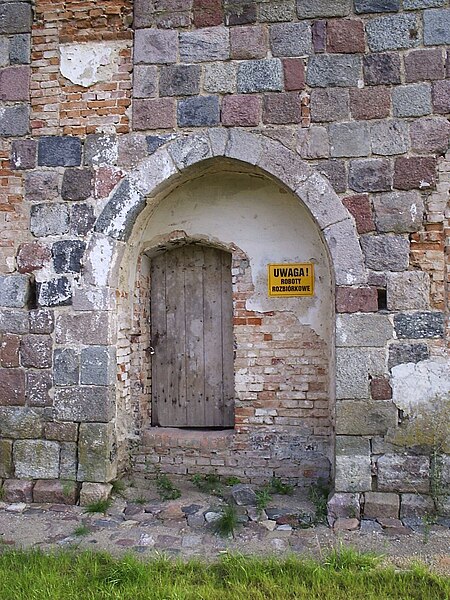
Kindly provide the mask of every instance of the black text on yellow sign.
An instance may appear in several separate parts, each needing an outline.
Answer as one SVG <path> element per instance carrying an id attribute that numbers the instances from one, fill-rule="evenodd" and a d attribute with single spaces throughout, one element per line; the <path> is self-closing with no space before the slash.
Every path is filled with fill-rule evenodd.
<path id="1" fill-rule="evenodd" d="M 274 297 L 281 297 L 314 296 L 314 267 L 312 263 L 297 263 L 293 264 L 268 264 L 268 295 Z"/>

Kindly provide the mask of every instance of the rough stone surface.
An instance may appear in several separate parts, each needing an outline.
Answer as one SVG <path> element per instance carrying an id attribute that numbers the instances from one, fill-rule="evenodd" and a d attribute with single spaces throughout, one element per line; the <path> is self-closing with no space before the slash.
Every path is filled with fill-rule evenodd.
<path id="1" fill-rule="evenodd" d="M 78 423 L 62 422 L 49 422 L 45 424 L 45 435 L 46 439 L 59 441 L 64 442 L 76 442 L 78 435 Z"/>
<path id="2" fill-rule="evenodd" d="M 336 192 L 339 193 L 345 192 L 347 188 L 347 172 L 345 162 L 341 160 L 331 159 L 333 160 L 321 160 L 317 166 L 317 171 L 326 177 L 329 181 Z"/>
<path id="3" fill-rule="evenodd" d="M 268 36 L 266 28 L 260 25 L 250 26 L 233 27 L 230 32 L 231 58 L 239 60 L 260 59 L 265 58 L 268 50 Z"/>
<path id="4" fill-rule="evenodd" d="M 200 86 L 201 67 L 198 65 L 169 65 L 171 66 L 162 67 L 160 71 L 159 84 L 159 91 L 161 96 L 186 96 L 199 94 Z"/>
<path id="5" fill-rule="evenodd" d="M 370 452 L 370 444 L 368 439 L 351 436 L 337 436 L 336 441 L 336 455 L 335 464 L 336 468 L 335 481 L 335 490 L 339 492 L 359 492 L 371 489 L 372 482 Z"/>
<path id="6" fill-rule="evenodd" d="M 374 314 L 342 314 L 337 316 L 336 325 L 336 347 L 384 347 L 387 341 L 393 337 L 393 327 L 386 315 Z"/>
<path id="7" fill-rule="evenodd" d="M 400 498 L 398 494 L 391 493 L 373 492 L 369 491 L 364 494 L 364 517 L 369 519 L 374 518 L 381 517 L 398 519 L 400 506 Z"/>
<path id="8" fill-rule="evenodd" d="M 77 385 L 79 382 L 79 358 L 76 350 L 69 348 L 64 349 L 56 349 L 54 353 L 54 381 L 57 386 Z"/>
<path id="9" fill-rule="evenodd" d="M 371 54 L 364 56 L 363 61 L 364 82 L 368 85 L 377 85 L 398 84 L 401 82 L 400 67 L 400 57 L 394 53 L 385 53 L 381 54 Z"/>
<path id="10" fill-rule="evenodd" d="M 41 368 L 50 368 L 52 365 L 52 341 L 50 336 L 46 335 L 39 335 L 31 334 L 23 337 L 21 342 L 20 351 L 22 365 L 26 367 Z"/>
<path id="11" fill-rule="evenodd" d="M 363 123 L 351 122 L 347 123 L 331 124 L 329 128 L 331 157 L 350 157 L 367 156 L 370 151 L 370 144 L 369 131 L 367 125 Z"/>
<path id="12" fill-rule="evenodd" d="M 409 149 L 408 126 L 405 122 L 399 120 L 390 120 L 385 122 L 381 121 L 370 126 L 370 132 L 372 152 L 375 154 L 386 156 L 406 153 Z M 375 90 L 378 88 L 370 88 Z"/>
<path id="13" fill-rule="evenodd" d="M 400 7 L 400 0 L 355 0 L 355 13 L 374 13 L 393 12 L 397 12 Z"/>
<path id="14" fill-rule="evenodd" d="M 135 33 L 135 54 L 134 59 L 137 64 L 143 63 L 148 64 L 158 64 L 175 63 L 177 60 L 178 46 L 178 36 L 176 31 L 156 29 L 138 29 Z"/>
<path id="15" fill-rule="evenodd" d="M 27 135 L 29 132 L 29 121 L 30 119 L 29 108 L 27 104 L 16 104 L 18 105 L 3 106 L 0 115 L 0 135 L 4 137 L 19 137 Z"/>
<path id="16" fill-rule="evenodd" d="M 450 44 L 450 9 L 436 9 L 434 10 L 425 10 L 423 16 L 423 27 L 424 45 L 441 45 Z"/>
<path id="17" fill-rule="evenodd" d="M 72 206 L 70 214 L 70 234 L 72 235 L 85 236 L 93 230 L 96 218 L 93 207 L 90 204 L 78 203 Z"/>
<path id="18" fill-rule="evenodd" d="M 27 392 L 28 404 L 31 406 L 43 407 L 52 405 L 52 399 L 49 392 L 53 386 L 53 381 L 52 372 L 48 370 L 43 370 L 39 371 L 29 371 L 27 374 Z"/>
<path id="19" fill-rule="evenodd" d="M 387 306 L 388 310 L 425 310 L 429 308 L 430 304 L 430 279 L 428 273 L 417 271 L 406 271 L 402 273 L 389 273 L 387 280 Z"/>
<path id="20" fill-rule="evenodd" d="M 398 314 L 394 315 L 394 323 L 396 334 L 399 339 L 441 338 L 444 334 L 444 314 L 441 312 L 419 312 L 411 314 Z"/>
<path id="21" fill-rule="evenodd" d="M 304 19 L 302 18 L 308 19 L 318 17 L 340 17 L 347 16 L 351 9 L 351 0 L 337 0 L 331 4 L 328 0 L 297 0 L 297 13 L 299 18 Z"/>
<path id="22" fill-rule="evenodd" d="M 358 120 L 379 119 L 389 116 L 391 104 L 390 90 L 383 86 L 377 86 L 375 87 L 369 86 L 361 89 L 355 88 L 350 90 L 351 113 L 353 118 Z"/>
<path id="23" fill-rule="evenodd" d="M 355 348 L 336 348 L 336 399 L 369 398 L 369 386 L 368 369 L 369 363 L 367 353 Z M 350 490 L 340 490 L 343 491 L 352 491 Z"/>
<path id="24" fill-rule="evenodd" d="M 361 244 L 367 267 L 376 271 L 402 271 L 408 269 L 409 259 L 409 242 L 406 238 L 399 236 L 380 235 L 376 236 L 364 235 L 361 239 Z"/>
<path id="25" fill-rule="evenodd" d="M 37 142 L 34 140 L 24 139 L 26 140 L 13 140 L 11 148 L 11 167 L 18 170 L 27 169 L 31 169 L 36 166 L 37 158 Z"/>
<path id="26" fill-rule="evenodd" d="M 432 89 L 432 97 L 434 112 L 441 114 L 445 114 L 450 112 L 450 80 L 446 80 L 442 81 L 433 82 Z"/>
<path id="27" fill-rule="evenodd" d="M 243 61 L 239 66 L 237 76 L 237 89 L 238 93 L 250 93 L 270 91 L 281 91 L 283 87 L 283 67 L 280 59 L 274 57 L 274 59 Z"/>
<path id="28" fill-rule="evenodd" d="M 112 238 L 120 240 L 126 240 L 131 233 L 133 226 L 138 215 L 145 204 L 145 198 L 132 186 L 128 180 L 123 180 L 116 190 L 98 218 L 95 227 L 96 231 L 107 235 Z"/>
<path id="29" fill-rule="evenodd" d="M 12 308 L 22 308 L 26 306 L 30 295 L 30 280 L 28 275 L 0 275 L 0 306 Z"/>
<path id="30" fill-rule="evenodd" d="M 352 436 L 357 435 L 369 436 L 378 435 L 385 435 L 388 430 L 396 426 L 398 418 L 398 412 L 396 407 L 392 403 L 384 401 L 373 401 L 361 400 L 357 401 L 347 400 L 342 400 L 336 403 L 336 434 Z M 392 491 L 392 487 L 386 486 L 386 491 Z"/>
<path id="31" fill-rule="evenodd" d="M 135 65 L 133 72 L 133 98 L 149 98 L 157 96 L 158 84 L 158 71 L 156 66 L 152 65 Z"/>
<path id="32" fill-rule="evenodd" d="M 19 366 L 19 357 L 20 337 L 16 335 L 12 334 L 0 334 L 0 366 L 8 368 L 17 367 Z"/>
<path id="33" fill-rule="evenodd" d="M 43 414 L 41 410 L 37 408 L 19 407 L 0 407 L 0 435 L 4 437 L 9 437 L 15 439 L 35 439 L 42 436 L 43 428 Z"/>
<path id="34" fill-rule="evenodd" d="M 386 378 L 382 377 L 376 377 L 371 380 L 370 384 L 371 396 L 373 400 L 388 400 L 392 398 L 392 390 L 389 382 Z"/>
<path id="35" fill-rule="evenodd" d="M 364 25 L 362 21 L 354 19 L 337 19 L 328 21 L 327 28 L 327 51 L 333 53 L 364 53 L 365 49 L 365 42 Z"/>
<path id="36" fill-rule="evenodd" d="M 415 84 L 410 84 L 393 88 L 392 92 L 393 112 L 394 116 L 403 117 L 414 117 L 426 115 L 431 112 L 431 87 L 429 83 L 419 83 Z"/>
<path id="37" fill-rule="evenodd" d="M 444 78 L 445 72 L 445 68 L 442 49 L 422 49 L 413 51 L 404 57 L 405 71 L 405 80 L 407 83 L 418 82 L 425 80 L 434 80 Z"/>
<path id="38" fill-rule="evenodd" d="M 428 345 L 424 343 L 414 343 L 410 344 L 406 343 L 396 343 L 389 346 L 388 369 L 391 370 L 395 365 L 406 363 L 416 363 L 428 359 L 429 355 Z"/>
<path id="39" fill-rule="evenodd" d="M 35 170 L 24 174 L 24 186 L 26 199 L 31 202 L 39 202 L 52 201 L 58 198 L 59 192 L 59 177 L 57 173 L 50 171 Z"/>
<path id="40" fill-rule="evenodd" d="M 75 315 L 67 314 L 61 314 L 57 316 L 55 327 L 55 340 L 57 344 L 78 345 L 82 343 L 85 345 L 103 345 L 108 343 L 108 322 L 107 315 L 101 312 L 83 312 Z"/>
<path id="41" fill-rule="evenodd" d="M 346 518 L 355 517 L 359 518 L 360 514 L 360 494 L 336 492 L 327 503 L 328 515 L 333 521 L 338 518 Z"/>
<path id="42" fill-rule="evenodd" d="M 85 243 L 78 240 L 67 240 L 65 241 L 55 242 L 52 247 L 53 264 L 56 273 L 60 274 L 65 273 L 81 273 L 82 258 L 85 250 Z"/>
<path id="43" fill-rule="evenodd" d="M 362 66 L 360 58 L 355 55 L 318 55 L 310 58 L 308 66 L 306 80 L 308 84 L 313 87 L 322 87 L 335 86 L 348 87 L 357 86 L 361 76 Z"/>
<path id="44" fill-rule="evenodd" d="M 283 63 L 284 81 L 284 86 L 286 91 L 302 90 L 305 86 L 305 68 L 303 59 L 299 58 L 284 58 L 282 62 Z"/>
<path id="45" fill-rule="evenodd" d="M 21 478 L 44 479 L 56 479 L 59 475 L 59 456 L 60 448 L 58 443 L 53 441 L 37 440 L 17 440 L 14 444 L 14 448 L 13 452 L 16 477 Z"/>
<path id="46" fill-rule="evenodd" d="M 375 215 L 375 219 L 378 231 L 384 233 L 388 232 L 401 233 L 413 232 L 418 230 L 422 226 L 424 211 L 424 207 L 422 199 L 419 193 L 414 191 L 398 191 L 381 194 L 377 194 L 373 196 L 373 203 Z"/>
<path id="47" fill-rule="evenodd" d="M 116 136 L 105 134 L 91 134 L 86 137 L 84 144 L 84 164 L 88 166 L 97 166 L 112 165 L 116 164 L 117 160 L 118 145 Z"/>
<path id="48" fill-rule="evenodd" d="M 374 52 L 380 52 L 388 50 L 394 50 L 410 48 L 419 45 L 419 35 L 416 15 L 410 14 L 402 14 L 393 16 L 376 18 L 367 22 L 366 27 L 367 40 L 370 50 Z"/>
<path id="49" fill-rule="evenodd" d="M 350 117 L 349 100 L 349 94 L 348 90 L 336 88 L 328 88 L 324 90 L 316 89 L 311 91 L 310 105 L 312 122 L 331 122 L 337 120 L 344 120 Z"/>
<path id="50" fill-rule="evenodd" d="M 329 141 L 327 129 L 324 127 L 314 125 L 309 128 L 300 128 L 297 133 L 297 151 L 302 158 L 314 159 L 321 158 L 325 158 L 329 156 Z"/>
<path id="51" fill-rule="evenodd" d="M 209 28 L 203 28 L 199 30 L 180 33 L 180 58 L 182 62 L 190 63 L 205 62 L 229 59 L 230 55 L 229 31 L 223 27 L 213 27 Z"/>
<path id="52" fill-rule="evenodd" d="M 389 161 L 385 159 L 379 159 L 370 158 L 366 159 L 359 159 L 350 161 L 349 176 L 349 187 L 353 190 L 359 192 L 377 192 L 390 190 L 392 185 L 392 167 Z"/>
<path id="53" fill-rule="evenodd" d="M 263 123 L 278 124 L 301 123 L 301 107 L 299 94 L 295 92 L 285 92 L 284 94 L 270 93 L 265 95 L 263 105 Z"/>
<path id="54" fill-rule="evenodd" d="M 78 492 L 77 485 L 73 482 L 57 480 L 40 480 L 35 483 L 33 491 L 33 502 L 40 503 L 67 504 L 72 505 L 76 503 Z"/>
<path id="55" fill-rule="evenodd" d="M 66 169 L 63 176 L 61 194 L 63 199 L 66 200 L 77 201 L 84 200 L 90 197 L 93 192 L 93 173 L 91 169 L 82 168 L 84 169 Z"/>
<path id="56" fill-rule="evenodd" d="M 80 506 L 87 506 L 93 503 L 106 500 L 108 499 L 111 493 L 112 489 L 112 485 L 110 484 L 94 483 L 84 482 L 81 489 L 80 496 Z"/>
<path id="57" fill-rule="evenodd" d="M 310 23 L 305 22 L 297 23 L 275 24 L 270 27 L 270 46 L 272 51 L 272 55 L 276 57 L 293 57 L 306 55 L 311 53 L 312 47 L 312 36 Z"/>
<path id="58" fill-rule="evenodd" d="M 238 484 L 233 486 L 231 490 L 231 494 L 233 498 L 237 505 L 242 506 L 242 505 L 249 506 L 256 506 L 257 502 L 257 496 L 253 488 L 247 485 L 243 484 Z"/>
<path id="59" fill-rule="evenodd" d="M 43 282 L 37 284 L 37 304 L 42 307 L 63 306 L 70 305 L 72 301 L 72 294 L 70 281 L 65 277 L 61 277 Z"/>
<path id="60" fill-rule="evenodd" d="M 356 227 L 359 234 L 367 233 L 375 230 L 375 224 L 373 216 L 372 207 L 368 194 L 359 194 L 350 196 L 344 197 L 342 201 L 344 205 L 349 211 L 355 219 Z"/>
<path id="61" fill-rule="evenodd" d="M 417 189 L 425 189 L 435 187 L 436 181 L 436 159 L 430 156 L 424 157 L 402 157 L 396 158 L 394 168 L 394 175 L 393 182 L 395 188 L 404 190 Z"/>
<path id="62" fill-rule="evenodd" d="M 13 470 L 12 467 L 12 440 L 0 440 L 0 478 L 8 478 L 12 477 Z"/>
<path id="63" fill-rule="evenodd" d="M 4 500 L 7 502 L 18 502 L 31 503 L 33 499 L 33 492 L 34 482 L 32 481 L 12 479 L 8 479 L 8 480 L 4 482 L 2 490 L 4 495 Z"/>
<path id="64" fill-rule="evenodd" d="M 31 206 L 31 222 L 30 227 L 31 231 L 35 237 L 43 237 L 51 235 L 59 235 L 67 233 L 69 228 L 69 212 L 68 207 L 64 204 L 58 204 L 39 204 Z"/>
<path id="65" fill-rule="evenodd" d="M 335 223 L 324 229 L 324 235 L 327 242 L 332 250 L 336 282 L 337 285 L 356 285 L 366 283 L 367 278 L 365 270 L 360 246 L 356 240 L 354 223 L 349 218 L 345 220 Z"/>
<path id="66" fill-rule="evenodd" d="M 255 96 L 249 95 L 234 95 L 224 97 L 222 101 L 221 114 L 222 124 L 227 127 L 232 127 L 236 126 L 245 127 L 254 126 L 258 125 L 261 119 L 262 109 L 261 99 Z"/>
<path id="67" fill-rule="evenodd" d="M 0 370 L 2 385 L 0 389 L 0 405 L 8 406 L 21 405 L 25 405 L 25 373 L 22 369 L 14 368 L 1 368 Z"/>
<path id="68" fill-rule="evenodd" d="M 411 456 L 387 454 L 380 457 L 377 461 L 378 489 L 381 491 L 389 491 L 423 493 L 429 493 L 429 458 L 422 456 Z"/>
<path id="69" fill-rule="evenodd" d="M 178 101 L 177 113 L 178 125 L 181 127 L 208 127 L 218 125 L 220 120 L 220 115 L 219 100 L 217 96 L 200 96 Z"/>
<path id="70" fill-rule="evenodd" d="M 400 518 L 403 519 L 422 517 L 431 515 L 435 511 L 433 501 L 431 497 L 415 493 L 405 493 L 401 495 L 401 499 Z"/>
<path id="71" fill-rule="evenodd" d="M 99 423 L 81 423 L 79 437 L 79 465 L 77 477 L 78 481 L 108 482 L 114 478 L 116 473 L 115 466 L 112 461 L 111 450 L 113 446 L 114 427 L 113 424 Z"/>
<path id="72" fill-rule="evenodd" d="M 81 163 L 81 154 L 82 150 L 80 138 L 67 136 L 62 137 L 58 136 L 44 136 L 39 139 L 38 146 L 38 165 L 41 166 L 53 167 L 64 166 L 68 167 L 73 166 L 79 166 Z"/>
<path id="73" fill-rule="evenodd" d="M 153 99 L 136 99 L 133 104 L 133 130 L 171 129 L 176 126 L 175 109 L 175 101 L 170 98 L 157 98 Z"/>
<path id="74" fill-rule="evenodd" d="M 359 287 L 341 286 L 336 288 L 336 309 L 338 313 L 371 312 L 375 312 L 378 310 L 377 291 L 375 287 Z"/>
<path id="75" fill-rule="evenodd" d="M 16 258 L 17 262 L 18 270 L 21 273 L 29 273 L 41 269 L 48 264 L 51 258 L 51 251 L 48 246 L 39 242 L 28 242 L 20 245 L 18 253 Z"/>
<path id="76" fill-rule="evenodd" d="M 109 421 L 114 415 L 113 396 L 112 392 L 107 386 L 69 386 L 55 389 L 54 405 L 55 415 L 58 420 L 65 421 L 78 421 L 83 423 L 92 422 L 104 423 Z"/>
<path id="77" fill-rule="evenodd" d="M 80 382 L 84 385 L 113 385 L 116 378 L 116 370 L 115 349 L 107 346 L 91 346 L 81 350 L 80 361 Z"/>
<path id="78" fill-rule="evenodd" d="M 450 130 L 450 124 L 446 118 L 442 117 L 424 117 L 424 118 L 416 120 L 411 124 L 410 130 L 412 147 L 416 152 L 423 153 L 433 153 L 440 154 L 445 153 L 449 146 Z"/>

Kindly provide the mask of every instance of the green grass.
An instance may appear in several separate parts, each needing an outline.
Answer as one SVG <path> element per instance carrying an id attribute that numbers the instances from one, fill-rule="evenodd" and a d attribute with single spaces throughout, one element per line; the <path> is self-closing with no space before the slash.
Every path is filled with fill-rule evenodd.
<path id="1" fill-rule="evenodd" d="M 82 537 L 87 535 L 91 532 L 90 528 L 86 525 L 84 524 L 80 524 L 80 525 L 76 527 L 73 533 L 74 535 L 78 537 Z"/>
<path id="2" fill-rule="evenodd" d="M 162 500 L 174 500 L 181 497 L 181 491 L 173 485 L 167 475 L 159 473 L 156 478 L 156 487 L 159 495 Z"/>
<path id="3" fill-rule="evenodd" d="M 104 553 L 77 553 L 66 551 L 47 555 L 37 551 L 6 551 L 0 554 L 0 600 L 258 600 L 447 600 L 450 596 L 450 579 L 431 573 L 420 565 L 400 572 L 390 568 L 381 568 L 377 560 L 342 548 L 319 563 L 310 560 L 265 558 L 249 558 L 227 555 L 216 563 L 208 564 L 197 561 L 184 562 L 160 558 L 145 563 L 130 555 L 118 560 Z"/>
<path id="4" fill-rule="evenodd" d="M 236 508 L 233 504 L 227 504 L 224 508 L 220 517 L 217 521 L 214 522 L 214 530 L 220 535 L 225 536 L 234 535 L 234 532 L 238 525 L 238 516 Z"/>
<path id="5" fill-rule="evenodd" d="M 112 503 L 112 501 L 109 497 L 108 499 L 100 500 L 93 502 L 89 504 L 85 507 L 85 512 L 90 514 L 101 513 L 106 514 Z"/>

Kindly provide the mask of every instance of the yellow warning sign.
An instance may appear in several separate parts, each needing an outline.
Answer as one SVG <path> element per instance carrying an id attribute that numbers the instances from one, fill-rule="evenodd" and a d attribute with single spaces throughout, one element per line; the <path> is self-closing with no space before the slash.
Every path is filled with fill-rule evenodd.
<path id="1" fill-rule="evenodd" d="M 268 264 L 268 292 L 269 296 L 276 297 L 314 296 L 314 267 L 312 263 L 297 263 L 293 264 Z"/>

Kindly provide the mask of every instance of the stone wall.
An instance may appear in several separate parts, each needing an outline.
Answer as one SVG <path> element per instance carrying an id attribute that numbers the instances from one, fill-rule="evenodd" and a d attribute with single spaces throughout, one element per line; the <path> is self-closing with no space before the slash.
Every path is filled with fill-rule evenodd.
<path id="1" fill-rule="evenodd" d="M 121 280 L 119 274 L 127 269 L 127 242 L 146 203 L 150 205 L 192 174 L 191 167 L 217 157 L 240 162 L 273 179 L 295 194 L 311 212 L 329 249 L 336 286 L 336 492 L 337 515 L 361 503 L 409 507 L 412 494 L 430 494 L 429 461 L 425 454 L 390 443 L 405 417 L 404 401 L 391 393 L 409 363 L 432 370 L 448 359 L 450 283 L 449 262 L 449 188 L 450 8 L 447 0 L 292 0 L 268 1 L 142 0 L 103 3 L 39 0 L 0 2 L 0 178 L 0 379 L 0 475 L 6 489 L 30 498 L 34 480 L 72 480 L 74 495 L 82 482 L 109 482 L 127 461 L 126 430 L 141 435 L 149 387 L 144 359 L 148 330 L 131 322 L 130 305 L 134 282 Z M 134 421 L 119 418 L 133 406 Z M 434 403 L 433 385 L 423 402 Z M 255 320 L 255 343 L 261 333 Z M 259 422 L 262 433 L 272 425 Z"/>

